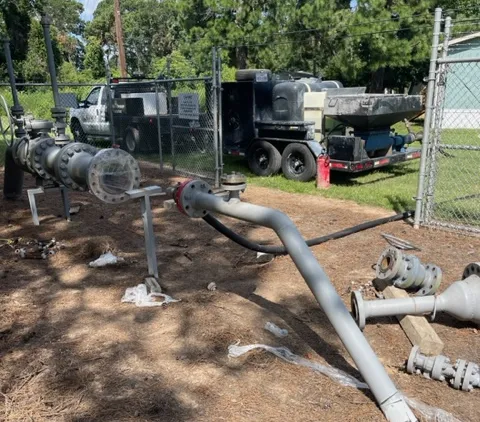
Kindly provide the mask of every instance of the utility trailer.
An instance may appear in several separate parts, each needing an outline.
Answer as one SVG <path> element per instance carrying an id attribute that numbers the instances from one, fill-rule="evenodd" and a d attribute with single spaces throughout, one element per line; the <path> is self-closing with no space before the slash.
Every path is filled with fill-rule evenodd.
<path id="1" fill-rule="evenodd" d="M 345 88 L 339 81 L 323 81 L 306 74 L 273 74 L 268 70 L 243 70 L 237 72 L 236 82 L 222 83 L 222 121 L 224 152 L 233 155 L 246 156 L 250 168 L 255 175 L 268 176 L 281 171 L 289 179 L 307 181 L 315 176 L 317 168 L 316 159 L 322 155 L 330 156 L 330 170 L 357 173 L 421 157 L 419 149 L 406 147 L 419 137 L 410 131 L 406 136 L 393 133 L 391 126 L 397 122 L 417 116 L 423 109 L 421 96 L 366 94 L 364 87 Z"/>

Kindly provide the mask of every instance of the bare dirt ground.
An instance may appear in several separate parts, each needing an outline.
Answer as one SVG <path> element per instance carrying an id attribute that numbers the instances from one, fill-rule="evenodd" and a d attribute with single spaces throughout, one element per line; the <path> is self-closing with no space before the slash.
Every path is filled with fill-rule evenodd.
<path id="1" fill-rule="evenodd" d="M 72 201 L 83 205 L 69 224 L 59 217 L 61 205 L 56 193 L 39 199 L 41 226 L 33 227 L 26 197 L 15 203 L 0 201 L 0 245 L 7 239 L 56 239 L 66 246 L 47 260 L 19 259 L 10 245 L 0 246 L 0 267 L 4 272 L 0 282 L 0 420 L 11 421 L 378 421 L 384 420 L 370 393 L 339 385 L 321 374 L 282 361 L 266 352 L 254 351 L 238 359 L 227 358 L 227 347 L 236 342 L 287 346 L 295 353 L 321 363 L 332 365 L 360 378 L 356 368 L 289 257 L 280 257 L 265 265 L 254 265 L 254 255 L 224 238 L 200 220 L 191 220 L 177 212 L 162 209 L 162 199 L 153 200 L 161 283 L 168 294 L 182 301 L 160 308 L 141 308 L 119 302 L 126 288 L 140 283 L 147 274 L 139 204 L 132 202 L 113 207 L 101 203 L 88 194 L 72 193 Z M 418 257 L 441 266 L 445 274 L 443 287 L 460 278 L 465 265 L 479 259 L 480 240 L 439 231 L 413 230 L 407 223 L 398 222 L 312 248 L 348 306 L 353 281 L 358 285 L 370 282 L 374 275 L 372 265 L 387 245 L 379 233 L 388 232 L 422 247 Z M 442 383 L 406 374 L 404 368 L 411 346 L 394 317 L 370 323 L 364 333 L 397 385 L 408 395 L 451 412 L 462 421 L 480 421 L 480 391 L 459 392 Z M 285 210 L 306 237 L 314 237 L 390 213 L 384 210 L 364 207 L 348 202 L 298 195 L 249 186 L 243 200 Z M 447 356 L 480 362 L 480 335 L 473 324 L 461 323 L 442 315 L 432 324 L 444 342 Z M 276 242 L 273 232 L 241 222 L 224 219 L 231 227 L 253 239 Z M 87 264 L 108 248 L 126 259 L 126 265 L 99 269 L 88 268 Z M 262 328 L 268 320 L 290 331 L 287 337 L 280 340 Z M 174 180 L 156 178 L 157 171 L 149 171 L 143 182 L 165 186 Z M 218 290 L 210 292 L 205 286 L 214 280 Z"/>

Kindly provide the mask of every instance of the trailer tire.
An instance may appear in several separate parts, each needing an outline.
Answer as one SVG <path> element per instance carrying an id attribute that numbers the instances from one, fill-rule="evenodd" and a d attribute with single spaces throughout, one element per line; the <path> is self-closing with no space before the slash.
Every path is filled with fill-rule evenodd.
<path id="1" fill-rule="evenodd" d="M 125 132 L 123 139 L 123 149 L 129 153 L 134 154 L 139 152 L 140 137 L 140 133 L 138 129 L 134 127 L 128 127 Z"/>
<path id="2" fill-rule="evenodd" d="M 248 150 L 247 155 L 248 164 L 250 169 L 255 175 L 262 176 L 270 176 L 279 172 L 281 165 L 281 154 L 275 146 L 266 141 L 260 140 L 253 143 Z"/>
<path id="3" fill-rule="evenodd" d="M 287 179 L 305 182 L 310 180 L 316 175 L 316 161 L 312 153 L 307 146 L 299 143 L 291 143 L 283 150 L 281 165 L 283 174 Z"/>

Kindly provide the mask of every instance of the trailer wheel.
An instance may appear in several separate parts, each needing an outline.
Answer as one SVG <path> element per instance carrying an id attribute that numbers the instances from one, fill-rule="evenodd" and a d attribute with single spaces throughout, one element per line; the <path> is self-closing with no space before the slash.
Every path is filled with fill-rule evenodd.
<path id="1" fill-rule="evenodd" d="M 259 176 L 269 176 L 278 173 L 281 167 L 281 154 L 275 146 L 266 141 L 256 141 L 249 147 L 247 155 L 248 163 L 249 167 L 253 173 Z"/>
<path id="2" fill-rule="evenodd" d="M 132 154 L 137 153 L 139 152 L 140 134 L 139 130 L 136 128 L 132 127 L 128 127 L 125 132 L 123 140 L 123 149 L 127 151 L 128 153 Z"/>
<path id="3" fill-rule="evenodd" d="M 306 145 L 295 143 L 291 143 L 284 149 L 282 156 L 282 163 L 281 165 L 283 174 L 287 179 L 300 181 L 304 182 L 308 181 L 314 177 L 316 173 L 316 162 L 312 153 Z"/>

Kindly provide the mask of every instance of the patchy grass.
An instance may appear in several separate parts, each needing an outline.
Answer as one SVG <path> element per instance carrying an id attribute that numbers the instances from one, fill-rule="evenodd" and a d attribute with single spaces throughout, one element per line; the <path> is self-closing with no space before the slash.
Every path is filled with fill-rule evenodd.
<path id="1" fill-rule="evenodd" d="M 245 160 L 235 157 L 226 157 L 224 172 L 238 171 L 247 175 L 249 183 L 256 185 L 282 190 L 282 191 L 325 196 L 323 197 L 351 200 L 359 203 L 378 206 L 399 211 L 412 208 L 414 204 L 414 198 L 416 191 L 418 176 L 419 160 L 405 163 L 380 169 L 362 174 L 353 175 L 337 172 L 331 172 L 331 187 L 326 190 L 320 190 L 316 188 L 315 181 L 305 182 L 299 182 L 286 179 L 282 174 L 268 177 L 259 177 L 252 174 L 248 168 Z"/>

